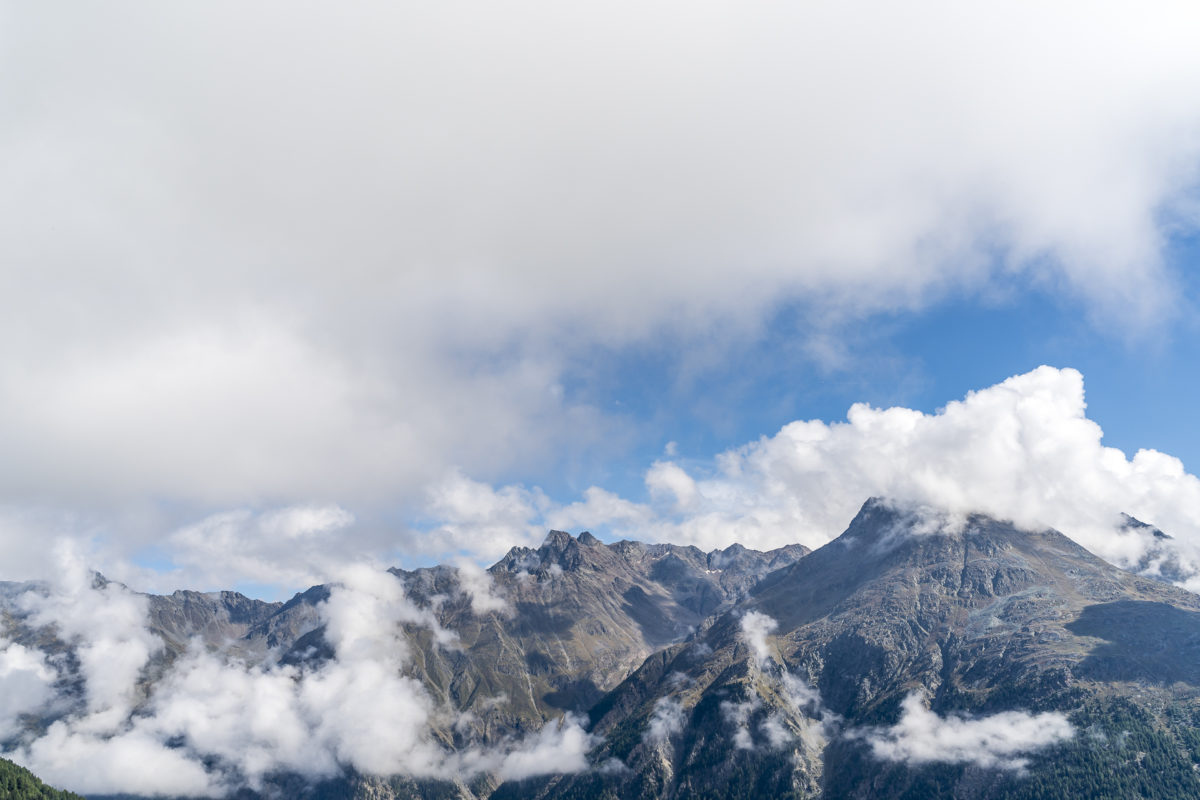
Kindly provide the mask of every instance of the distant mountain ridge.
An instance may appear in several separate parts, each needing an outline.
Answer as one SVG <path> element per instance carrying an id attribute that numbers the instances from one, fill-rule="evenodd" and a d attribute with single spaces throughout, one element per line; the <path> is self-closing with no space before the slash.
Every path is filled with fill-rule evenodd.
<path id="1" fill-rule="evenodd" d="M 1054 530 L 1030 531 L 981 515 L 962 517 L 870 499 L 840 537 L 812 553 L 797 545 L 763 553 L 737 546 L 705 553 L 694 547 L 600 540 L 553 530 L 539 548 L 514 548 L 487 571 L 487 598 L 468 573 L 449 566 L 394 571 L 409 598 L 458 639 L 454 648 L 438 646 L 428 625 L 404 625 L 404 637 L 414 655 L 407 670 L 438 704 L 463 713 L 455 726 L 433 730 L 447 748 L 463 741 L 500 743 L 535 731 L 565 713 L 584 714 L 595 741 L 587 772 L 503 781 L 491 778 L 465 783 L 353 774 L 318 788 L 285 781 L 288 796 L 473 798 L 928 797 L 982 798 L 1200 796 L 1200 596 L 1115 568 Z M 179 592 L 149 599 L 151 628 L 168 644 L 162 667 L 196 636 L 243 659 L 278 657 L 285 663 L 314 666 L 333 656 L 318 610 L 331 588 L 318 585 L 284 603 L 264 603 L 233 593 Z M 20 620 L 8 613 L 5 624 L 19 635 Z M 0 587 L 0 598 L 12 597 L 17 589 Z"/>

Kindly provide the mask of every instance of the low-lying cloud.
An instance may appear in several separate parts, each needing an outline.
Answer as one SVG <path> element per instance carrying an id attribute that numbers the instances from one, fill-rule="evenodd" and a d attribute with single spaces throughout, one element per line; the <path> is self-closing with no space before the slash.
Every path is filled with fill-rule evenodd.
<path id="1" fill-rule="evenodd" d="M 73 701 L 51 690 L 53 682 L 70 676 L 67 662 L 14 643 L 0 649 L 0 686 L 5 690 L 0 708 L 0 734 L 12 737 L 6 756 L 23 763 L 50 782 L 82 792 L 222 796 L 242 785 L 260 789 L 273 774 L 290 773 L 312 778 L 333 777 L 349 767 L 367 775 L 403 775 L 446 779 L 488 771 L 504 779 L 588 769 L 587 752 L 599 741 L 574 717 L 553 721 L 524 738 L 499 746 L 472 745 L 453 752 L 434 735 L 434 728 L 455 728 L 460 713 L 436 703 L 420 682 L 403 674 L 411 656 L 405 626 L 424 628 L 437 647 L 457 648 L 457 634 L 441 627 L 430 611 L 409 602 L 400 579 L 367 564 L 344 569 L 318 612 L 334 657 L 319 663 L 283 664 L 271 659 L 249 665 L 196 641 L 171 663 L 159 661 L 164 646 L 146 627 L 146 599 L 114 583 L 100 583 L 67 551 L 60 581 L 45 590 L 33 589 L 20 597 L 24 625 L 53 631 L 77 657 L 84 697 Z M 18 717 L 24 713 L 47 715 L 55 721 L 40 735 L 20 728 Z"/>
<path id="2" fill-rule="evenodd" d="M 902 716 L 896 724 L 888 728 L 857 732 L 870 746 L 872 754 L 879 759 L 917 765 L 932 763 L 966 763 L 985 768 L 1021 770 L 1028 764 L 1027 754 L 1049 746 L 1071 740 L 1075 730 L 1063 714 L 1056 712 L 1034 714 L 1018 711 L 1003 712 L 975 719 L 951 716 L 942 718 L 928 709 L 921 693 L 911 693 L 902 703 Z"/>
<path id="3" fill-rule="evenodd" d="M 681 702 L 677 697 L 667 696 L 658 699 L 643 735 L 643 740 L 649 743 L 657 743 L 665 741 L 671 737 L 682 732 L 685 724 L 685 713 Z"/>
<path id="4" fill-rule="evenodd" d="M 473 612 L 479 616 L 490 612 L 511 613 L 513 609 L 506 598 L 501 594 L 490 574 L 473 561 L 463 558 L 456 563 L 458 580 L 461 590 L 468 598 Z"/>
<path id="5" fill-rule="evenodd" d="M 19 731 L 18 721 L 21 715 L 39 709 L 51 699 L 56 673 L 47 662 L 45 654 L 37 650 L 28 648 L 20 644 L 0 639 L 0 742 Z"/>
<path id="6" fill-rule="evenodd" d="M 904 408 L 877 409 L 860 403 L 850 409 L 846 423 L 792 422 L 773 436 L 717 456 L 715 474 L 694 481 L 695 485 L 670 500 L 688 499 L 688 507 L 665 524 L 659 536 L 706 545 L 726 544 L 731 538 L 752 546 L 767 547 L 798 541 L 817 546 L 839 533 L 866 497 L 879 496 L 956 513 L 983 512 L 1030 528 L 1055 527 L 1118 565 L 1136 563 L 1150 540 L 1120 531 L 1122 511 L 1144 519 L 1177 536 L 1188 549 L 1200 544 L 1200 480 L 1185 471 L 1180 461 L 1158 451 L 1140 450 L 1130 460 L 1121 451 L 1101 445 L 1101 427 L 1086 417 L 1082 374 L 1072 369 L 1040 368 L 969 395 L 931 415 Z M 651 486 L 657 474 L 677 465 L 660 463 L 650 470 Z M 1184 555 L 1195 571 L 1194 549 Z"/>
<path id="7" fill-rule="evenodd" d="M 778 628 L 778 622 L 766 614 L 755 611 L 749 611 L 741 617 L 739 635 L 750 649 L 760 666 L 764 664 L 771 658 L 772 652 L 767 641 L 767 637 Z"/>
<path id="8" fill-rule="evenodd" d="M 751 611 L 740 617 L 738 636 L 747 646 L 762 677 L 772 681 L 784 705 L 769 712 L 760 720 L 757 729 L 770 749 L 779 749 L 798 740 L 808 749 L 818 752 L 840 723 L 840 717 L 825 708 L 819 691 L 800 676 L 790 671 L 767 638 L 779 628 L 778 621 L 763 612 Z M 750 721 L 763 705 L 763 699 L 756 690 L 752 696 L 739 702 L 725 701 L 721 704 L 724 720 L 734 728 L 733 743 L 739 749 L 754 749 L 755 743 Z"/>

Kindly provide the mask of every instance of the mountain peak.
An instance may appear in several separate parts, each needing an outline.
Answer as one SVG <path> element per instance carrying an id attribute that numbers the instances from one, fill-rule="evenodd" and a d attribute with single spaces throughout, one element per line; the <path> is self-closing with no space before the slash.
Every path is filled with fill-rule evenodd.
<path id="1" fill-rule="evenodd" d="M 1169 540 L 1173 538 L 1155 526 L 1149 524 L 1126 513 L 1121 513 L 1121 517 L 1122 523 L 1119 529 L 1123 532 L 1134 531 L 1151 535 L 1153 538 Z"/>
<path id="2" fill-rule="evenodd" d="M 543 542 L 540 549 L 549 549 L 558 551 L 562 551 L 568 547 L 575 541 L 569 533 L 559 530 L 551 530 Z"/>

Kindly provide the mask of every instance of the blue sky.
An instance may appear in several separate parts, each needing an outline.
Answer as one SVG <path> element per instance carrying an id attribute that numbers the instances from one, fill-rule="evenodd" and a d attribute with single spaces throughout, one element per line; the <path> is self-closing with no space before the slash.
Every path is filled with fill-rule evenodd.
<path id="1" fill-rule="evenodd" d="M 1200 386 L 1200 332 L 1197 328 L 1195 275 L 1200 255 L 1195 239 L 1184 237 L 1168 245 L 1168 264 L 1177 281 L 1179 305 L 1171 317 L 1138 332 L 1112 327 L 1091 317 L 1087 303 L 1038 288 L 1019 287 L 996 299 L 962 296 L 948 298 L 919 311 L 877 314 L 831 334 L 847 341 L 842 360 L 832 364 L 818 362 L 802 345 L 812 331 L 805 324 L 806 309 L 800 303 L 779 311 L 759 335 L 693 375 L 671 346 L 650 346 L 590 354 L 573 390 L 628 417 L 639 430 L 637 445 L 622 459 L 539 475 L 536 482 L 554 494 L 572 496 L 596 481 L 638 495 L 646 465 L 663 456 L 667 442 L 676 442 L 680 457 L 703 461 L 718 452 L 773 433 L 795 419 L 843 420 L 850 405 L 862 401 L 878 407 L 902 406 L 932 413 L 948 402 L 1044 364 L 1078 369 L 1085 376 L 1089 417 L 1103 427 L 1105 444 L 1132 455 L 1140 448 L 1156 449 L 1179 457 L 1190 468 L 1200 461 L 1200 427 L 1191 423 Z"/>
<path id="2" fill-rule="evenodd" d="M 362 3 L 332 23 L 314 10 L 278 1 L 238 11 L 236 26 L 202 3 L 116 3 L 102 12 L 7 4 L 0 30 L 1 131 L 0 330 L 0 578 L 26 578 L 55 570 L 55 548 L 73 548 L 105 572 L 144 588 L 245 586 L 282 594 L 321 579 L 344 559 L 414 564 L 451 556 L 487 562 L 511 544 L 536 544 L 550 525 L 713 546 L 827 540 L 871 492 L 964 510 L 975 508 L 1070 527 L 1093 547 L 1118 509 L 1173 522 L 1187 539 L 1200 484 L 1170 458 L 1134 457 L 1140 448 L 1200 463 L 1191 402 L 1196 390 L 1200 109 L 1179 99 L 1200 96 L 1199 12 L 1165 0 L 1137 11 L 1061 0 L 986 15 L 958 3 L 754 4 L 671 2 L 455 7 Z M 845 421 L 853 403 L 922 413 L 862 414 Z"/>

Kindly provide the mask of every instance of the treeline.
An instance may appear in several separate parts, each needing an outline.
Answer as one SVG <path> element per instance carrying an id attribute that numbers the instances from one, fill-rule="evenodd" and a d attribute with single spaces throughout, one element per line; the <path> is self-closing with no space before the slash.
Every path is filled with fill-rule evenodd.
<path id="1" fill-rule="evenodd" d="M 0 759 L 0 800 L 85 800 L 80 795 L 55 789 L 46 785 L 26 769 L 5 759 Z"/>

